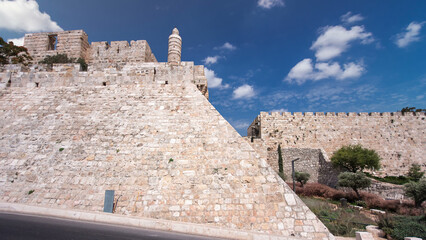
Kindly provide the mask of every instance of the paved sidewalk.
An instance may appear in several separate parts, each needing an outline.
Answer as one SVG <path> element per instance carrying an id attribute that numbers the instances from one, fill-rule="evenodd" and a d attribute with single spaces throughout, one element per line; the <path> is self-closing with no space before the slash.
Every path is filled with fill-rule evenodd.
<path id="1" fill-rule="evenodd" d="M 26 214 L 39 215 L 54 217 L 77 220 L 111 224 L 159 230 L 206 236 L 231 239 L 266 240 L 278 240 L 283 239 L 291 240 L 302 239 L 300 238 L 290 238 L 281 236 L 264 234 L 255 232 L 237 230 L 199 224 L 189 223 L 158 219 L 145 218 L 110 214 L 111 213 L 81 211 L 51 208 L 47 208 L 38 206 L 34 206 L 12 203 L 0 202 L 0 211 L 5 212 L 22 213 Z"/>

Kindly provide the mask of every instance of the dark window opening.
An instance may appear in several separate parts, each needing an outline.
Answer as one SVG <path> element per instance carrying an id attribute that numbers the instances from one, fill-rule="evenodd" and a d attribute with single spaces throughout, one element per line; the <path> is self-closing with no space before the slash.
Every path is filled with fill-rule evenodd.
<path id="1" fill-rule="evenodd" d="M 39 83 L 37 82 L 35 82 L 35 86 L 38 87 L 39 87 Z"/>
<path id="2" fill-rule="evenodd" d="M 154 74 L 156 74 L 156 68 L 154 68 Z"/>
<path id="3" fill-rule="evenodd" d="M 105 82 L 102 83 L 104 87 L 105 86 L 108 84 Z"/>
<path id="4" fill-rule="evenodd" d="M 165 84 L 168 84 L 168 81 L 165 81 Z"/>
<path id="5" fill-rule="evenodd" d="M 117 49 L 117 53 L 121 52 L 120 51 L 118 47 Z"/>
<path id="6" fill-rule="evenodd" d="M 48 50 L 56 50 L 57 48 L 57 35 L 49 35 L 48 38 L 49 38 L 48 42 L 49 40 L 48 46 Z"/>

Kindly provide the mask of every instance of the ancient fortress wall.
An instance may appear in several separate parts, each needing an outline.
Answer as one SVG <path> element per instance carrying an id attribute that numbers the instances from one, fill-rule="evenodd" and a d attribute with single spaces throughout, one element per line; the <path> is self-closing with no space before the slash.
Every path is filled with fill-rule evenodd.
<path id="1" fill-rule="evenodd" d="M 139 40 L 137 41 L 131 41 L 129 46 L 129 42 L 125 41 L 112 41 L 110 45 L 108 42 L 92 42 L 91 46 L 88 52 L 88 62 L 91 64 L 96 64 L 99 68 L 103 68 L 113 64 L 116 65 L 121 65 L 126 63 L 149 62 L 157 62 L 157 61 L 148 44 L 146 40 Z"/>
<path id="2" fill-rule="evenodd" d="M 110 66 L 122 65 L 127 63 L 150 62 L 157 62 L 157 61 L 146 40 L 131 41 L 130 44 L 126 41 L 112 41 L 110 45 L 108 42 L 94 42 L 90 45 L 88 41 L 88 35 L 82 30 L 75 30 L 71 31 L 56 32 L 44 33 L 34 33 L 25 35 L 24 45 L 28 50 L 33 59 L 36 64 L 47 56 L 59 54 L 67 54 L 68 57 L 73 58 L 84 58 L 89 64 L 96 65 L 99 69 Z"/>
<path id="3" fill-rule="evenodd" d="M 73 58 L 82 58 L 87 59 L 87 52 L 90 47 L 88 41 L 88 35 L 82 30 L 75 30 L 71 31 L 56 32 L 42 33 L 33 33 L 25 35 L 24 44 L 30 54 L 33 58 L 34 62 L 38 63 L 38 62 L 42 60 L 47 56 L 59 54 L 67 54 L 68 57 Z"/>
<path id="4" fill-rule="evenodd" d="M 268 161 L 272 163 L 277 161 L 273 154 L 277 151 L 278 143 L 283 148 L 305 148 L 324 149 L 328 156 L 332 156 L 333 152 L 345 145 L 352 144 L 360 144 L 365 147 L 376 150 L 382 158 L 382 168 L 378 173 L 389 175 L 405 175 L 412 163 L 421 164 L 422 169 L 426 169 L 426 128 L 425 113 L 407 113 L 403 116 L 400 112 L 390 113 L 322 113 L 273 113 L 261 112 L 248 129 L 248 136 L 260 137 L 265 143 L 271 156 Z"/>
<path id="5" fill-rule="evenodd" d="M 81 209 L 91 211 L 102 211 L 105 190 L 115 190 L 117 203 L 116 214 L 139 216 L 213 225 L 223 227 L 282 235 L 289 238 L 318 239 L 334 239 L 328 230 L 279 177 L 267 163 L 232 127 L 210 103 L 197 84 L 205 80 L 203 68 L 190 62 L 181 62 L 174 59 L 173 64 L 149 62 L 129 63 L 120 66 L 101 69 L 94 64 L 85 72 L 79 71 L 79 65 L 67 64 L 49 66 L 35 65 L 25 68 L 13 65 L 0 69 L 0 201 L 69 209 Z"/>

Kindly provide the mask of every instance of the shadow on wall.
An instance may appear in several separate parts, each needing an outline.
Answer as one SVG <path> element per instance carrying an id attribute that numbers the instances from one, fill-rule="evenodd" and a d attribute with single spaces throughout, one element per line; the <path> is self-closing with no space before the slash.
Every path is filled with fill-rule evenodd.
<path id="1" fill-rule="evenodd" d="M 337 183 L 337 177 L 340 171 L 334 169 L 326 153 L 322 149 L 302 148 L 283 148 L 282 151 L 284 173 L 287 177 L 287 179 L 291 179 L 291 161 L 297 158 L 301 159 L 295 162 L 295 171 L 302 172 L 306 172 L 310 174 L 310 178 L 308 182 L 317 182 L 331 187 L 335 187 Z M 268 148 L 268 154 L 267 158 L 270 165 L 278 172 L 278 157 L 277 148 Z"/>

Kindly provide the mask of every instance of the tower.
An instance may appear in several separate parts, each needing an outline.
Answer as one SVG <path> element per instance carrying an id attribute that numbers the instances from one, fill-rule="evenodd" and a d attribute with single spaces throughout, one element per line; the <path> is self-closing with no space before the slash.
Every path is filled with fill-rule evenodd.
<path id="1" fill-rule="evenodd" d="M 171 35 L 169 36 L 168 47 L 168 63 L 171 65 L 179 65 L 180 61 L 181 63 L 181 58 L 182 40 L 180 36 L 179 37 L 179 32 L 177 28 L 174 28 Z"/>

